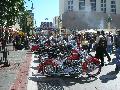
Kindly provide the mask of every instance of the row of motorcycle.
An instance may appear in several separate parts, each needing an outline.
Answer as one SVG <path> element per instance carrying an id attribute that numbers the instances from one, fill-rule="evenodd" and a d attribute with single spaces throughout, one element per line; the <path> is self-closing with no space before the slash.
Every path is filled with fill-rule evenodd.
<path id="1" fill-rule="evenodd" d="M 58 44 L 54 45 L 52 45 L 40 44 L 36 46 L 34 45 L 35 46 L 31 46 L 35 48 L 31 48 L 31 52 L 32 51 L 36 54 L 38 55 L 39 62 L 39 66 L 37 67 L 38 69 L 38 73 L 41 73 L 42 75 L 49 76 L 64 76 L 81 77 L 83 75 L 85 75 L 89 77 L 91 76 L 95 76 L 99 74 L 101 70 L 100 62 L 98 58 L 95 57 L 90 54 L 87 53 L 87 50 L 81 49 L 83 48 L 79 49 L 78 49 L 74 47 L 71 45 Z M 32 50 L 33 49 L 35 50 Z"/>

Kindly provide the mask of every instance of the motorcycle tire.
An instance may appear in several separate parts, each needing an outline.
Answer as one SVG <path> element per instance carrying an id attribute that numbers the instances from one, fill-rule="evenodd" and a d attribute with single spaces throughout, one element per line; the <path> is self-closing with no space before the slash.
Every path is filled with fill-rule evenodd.
<path id="1" fill-rule="evenodd" d="M 55 67 L 54 67 L 51 65 L 45 65 L 44 70 L 44 75 L 47 76 L 53 76 L 53 74 L 55 71 Z"/>
<path id="2" fill-rule="evenodd" d="M 88 63 L 87 64 L 87 69 L 86 73 L 89 77 L 93 77 L 98 75 L 98 73 L 99 75 L 101 71 L 101 67 L 100 63 L 97 63 L 93 61 Z"/>

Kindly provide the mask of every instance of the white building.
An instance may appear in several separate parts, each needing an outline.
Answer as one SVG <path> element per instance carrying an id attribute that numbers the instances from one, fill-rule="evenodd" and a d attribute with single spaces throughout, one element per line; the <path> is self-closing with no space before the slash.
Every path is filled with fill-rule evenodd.
<path id="1" fill-rule="evenodd" d="M 111 28 L 120 28 L 120 22 L 119 24 L 120 14 L 120 0 L 59 0 L 59 15 L 61 16 L 62 22 L 62 26 L 68 28 L 80 28 L 78 29 L 87 28 L 107 28 L 108 23 L 107 20 L 108 22 L 108 17 L 111 17 L 112 19 L 111 24 Z"/>

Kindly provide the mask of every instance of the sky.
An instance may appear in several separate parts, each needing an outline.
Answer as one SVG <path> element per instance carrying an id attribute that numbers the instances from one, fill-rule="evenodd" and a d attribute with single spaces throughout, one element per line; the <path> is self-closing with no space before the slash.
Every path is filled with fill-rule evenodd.
<path id="1" fill-rule="evenodd" d="M 27 0 L 24 1 L 28 2 L 24 5 L 28 7 L 26 7 L 27 10 L 31 9 L 32 3 L 33 1 L 33 7 L 34 7 L 33 11 L 34 15 L 34 19 L 36 20 L 36 26 L 39 27 L 41 22 L 47 21 L 48 22 L 53 22 L 53 19 L 54 17 L 59 15 L 59 0 L 32 0 L 32 2 Z M 47 18 L 48 18 L 48 20 L 44 20 Z"/>

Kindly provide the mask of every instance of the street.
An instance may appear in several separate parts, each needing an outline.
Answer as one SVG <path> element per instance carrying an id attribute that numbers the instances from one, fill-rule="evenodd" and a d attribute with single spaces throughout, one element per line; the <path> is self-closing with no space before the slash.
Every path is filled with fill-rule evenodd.
<path id="1" fill-rule="evenodd" d="M 97 77 L 89 78 L 82 78 L 84 77 L 79 78 L 63 77 L 49 77 L 41 76 L 39 73 L 37 76 L 37 71 L 36 67 L 39 63 L 38 64 L 37 58 L 34 58 L 34 53 L 33 55 L 33 59 L 31 63 L 31 66 L 29 70 L 30 70 L 29 73 L 27 90 L 120 90 L 120 82 L 119 84 L 120 77 L 120 73 L 116 74 L 114 70 L 115 70 L 114 59 L 115 57 L 113 53 L 111 56 L 111 58 L 114 60 L 109 63 L 108 64 L 107 59 L 105 56 L 105 66 L 103 66 L 101 72 Z M 95 52 L 91 53 L 94 54 L 94 53 Z"/>
<path id="2" fill-rule="evenodd" d="M 37 73 L 38 71 L 37 67 L 39 64 L 39 62 L 37 56 L 38 55 L 32 54 L 32 61 L 31 59 L 30 64 L 28 63 L 29 68 L 28 69 L 30 70 L 24 69 L 28 71 L 28 75 L 26 74 L 28 76 L 21 75 L 23 76 L 19 77 L 19 74 L 18 74 L 21 67 L 25 68 L 22 66 L 25 62 L 25 55 L 30 52 L 23 50 L 13 51 L 9 49 L 12 49 L 12 46 L 9 46 L 8 49 L 10 50 L 10 54 L 8 57 L 8 59 L 11 65 L 10 67 L 0 68 L 0 86 L 0 90 L 12 90 L 11 88 L 13 84 L 14 84 L 18 86 L 16 82 L 18 82 L 15 80 L 19 80 L 19 78 L 24 78 L 26 77 L 27 79 L 21 81 L 22 83 L 26 82 L 26 88 L 24 88 L 24 90 L 88 90 L 92 89 L 90 90 L 120 90 L 120 82 L 119 84 L 120 77 L 120 73 L 115 73 L 115 63 L 114 65 L 115 58 L 114 54 L 111 55 L 112 61 L 110 62 L 107 61 L 107 57 L 105 57 L 105 66 L 103 66 L 101 72 L 98 76 L 90 78 L 85 78 L 83 77 L 77 78 L 61 76 L 59 78 L 58 76 L 52 77 L 48 77 L 40 75 L 42 74 Z M 90 53 L 93 55 L 96 53 L 94 52 Z M 21 85 L 20 84 L 19 89 L 19 90 L 23 90 L 23 89 L 20 89 Z M 30 59 L 31 58 L 27 59 L 30 60 Z M 18 88 L 15 88 L 17 89 L 18 90 Z M 24 83 L 23 85 L 25 85 Z"/>
<path id="3" fill-rule="evenodd" d="M 120 0 L 0 0 L 0 90 L 120 90 L 120 20 Z"/>

